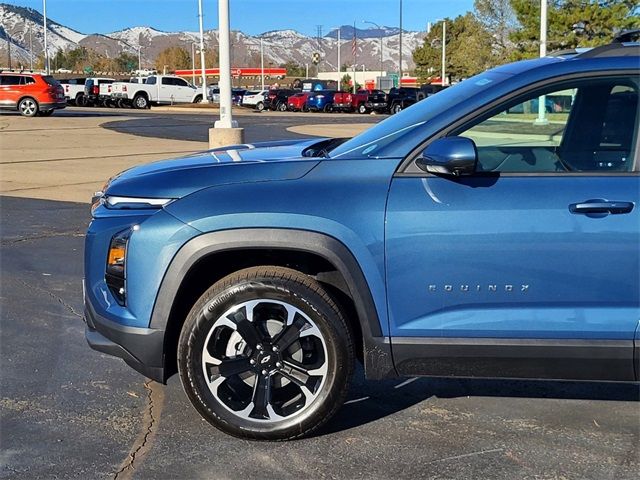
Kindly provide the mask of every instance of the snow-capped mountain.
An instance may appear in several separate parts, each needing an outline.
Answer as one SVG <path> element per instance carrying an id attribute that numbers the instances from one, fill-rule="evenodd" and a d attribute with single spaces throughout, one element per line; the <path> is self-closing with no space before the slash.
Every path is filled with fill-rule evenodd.
<path id="1" fill-rule="evenodd" d="M 198 32 L 165 32 L 146 26 L 137 26 L 106 34 L 84 34 L 48 19 L 48 49 L 51 57 L 59 50 L 68 50 L 82 46 L 113 58 L 123 52 L 137 54 L 139 47 L 145 64 L 153 64 L 157 55 L 167 47 L 180 46 L 190 52 L 192 43 L 199 43 Z M 234 66 L 259 66 L 261 38 L 264 48 L 265 64 L 276 65 L 292 62 L 302 65 L 311 64 L 313 53 L 320 52 L 322 60 L 319 66 L 322 71 L 337 68 L 337 29 L 318 39 L 290 29 L 265 32 L 261 35 L 251 36 L 239 31 L 232 31 L 232 62 Z M 0 66 L 7 63 L 7 44 L 11 42 L 11 53 L 16 62 L 28 63 L 31 34 L 34 58 L 42 54 L 44 39 L 43 18 L 38 10 L 0 3 Z M 380 29 L 355 29 L 357 40 L 357 64 L 371 70 L 380 69 L 380 39 L 382 35 L 383 61 L 384 69 L 396 70 L 398 62 L 399 30 L 390 26 Z M 403 31 L 403 65 L 405 69 L 413 68 L 412 51 L 423 42 L 424 32 Z M 342 64 L 353 65 L 352 42 L 355 27 L 347 25 L 340 27 L 341 39 L 340 51 Z M 218 34 L 216 30 L 207 30 L 205 34 L 205 45 L 215 49 L 218 44 Z"/>

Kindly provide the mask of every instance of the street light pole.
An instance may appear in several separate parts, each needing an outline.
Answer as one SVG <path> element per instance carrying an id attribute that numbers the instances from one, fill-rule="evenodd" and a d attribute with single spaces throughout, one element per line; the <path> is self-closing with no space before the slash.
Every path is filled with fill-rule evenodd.
<path id="1" fill-rule="evenodd" d="M 45 65 L 45 70 L 47 75 L 50 75 L 49 57 L 47 45 L 47 23 L 46 4 L 46 0 L 43 0 L 43 16 L 44 38 L 44 43 Z"/>
<path id="2" fill-rule="evenodd" d="M 142 70 L 142 66 L 141 59 L 142 61 L 141 52 L 141 45 L 138 45 L 138 70 L 140 71 Z"/>
<path id="3" fill-rule="evenodd" d="M 202 9 L 202 0 L 198 0 L 199 14 L 199 23 L 200 45 L 201 68 L 202 90 L 202 103 L 209 103 L 207 97 L 207 89 L 206 80 L 205 65 L 204 42 L 203 18 Z"/>
<path id="4" fill-rule="evenodd" d="M 399 0 L 400 12 L 400 22 L 399 45 L 399 87 L 403 86 L 402 85 L 403 67 L 402 43 L 403 15 L 402 0 Z"/>
<path id="5" fill-rule="evenodd" d="M 209 147 L 214 148 L 222 146 L 243 144 L 244 140 L 244 130 L 238 127 L 237 122 L 233 120 L 232 111 L 231 74 L 230 49 L 230 33 L 229 0 L 218 0 L 219 36 L 219 63 L 220 79 L 219 83 L 220 97 L 220 120 L 216 121 L 213 129 L 209 129 Z"/>
<path id="6" fill-rule="evenodd" d="M 541 0 L 540 25 L 540 58 L 546 56 L 547 44 L 547 0 Z M 538 103 L 538 115 L 534 123 L 538 125 L 545 125 L 549 123 L 546 117 L 546 96 L 539 96 Z"/>
<path id="7" fill-rule="evenodd" d="M 377 23 L 369 21 L 364 20 L 363 23 L 366 23 L 371 24 L 375 26 L 379 29 L 380 33 L 380 76 L 384 75 L 383 74 L 383 29 Z"/>
<path id="8" fill-rule="evenodd" d="M 341 71 L 341 27 L 338 28 L 337 37 L 337 64 L 338 90 L 340 90 L 341 78 L 340 79 Z"/>

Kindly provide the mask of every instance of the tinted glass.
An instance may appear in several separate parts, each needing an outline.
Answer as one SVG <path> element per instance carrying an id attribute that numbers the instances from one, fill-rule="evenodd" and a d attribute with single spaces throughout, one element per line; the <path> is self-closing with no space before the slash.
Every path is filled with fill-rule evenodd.
<path id="1" fill-rule="evenodd" d="M 155 85 L 157 82 L 157 77 L 153 76 L 146 78 L 145 84 L 151 85 Z"/>
<path id="2" fill-rule="evenodd" d="M 51 76 L 42 76 L 42 79 L 49 85 L 50 85 L 54 86 L 59 84 L 59 82 Z"/>

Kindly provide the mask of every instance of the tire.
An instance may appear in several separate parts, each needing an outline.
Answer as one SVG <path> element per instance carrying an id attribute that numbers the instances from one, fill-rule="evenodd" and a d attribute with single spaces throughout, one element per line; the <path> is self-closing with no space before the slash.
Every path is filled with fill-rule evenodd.
<path id="1" fill-rule="evenodd" d="M 391 113 L 394 114 L 400 113 L 402 110 L 403 109 L 401 104 L 397 103 L 392 106 Z"/>
<path id="2" fill-rule="evenodd" d="M 142 94 L 138 94 L 134 97 L 133 102 L 133 104 L 134 108 L 139 109 L 146 109 L 150 108 L 150 105 L 148 100 L 146 96 Z"/>
<path id="3" fill-rule="evenodd" d="M 357 110 L 359 114 L 365 114 L 367 113 L 367 109 L 365 105 L 361 103 L 358 107 Z"/>
<path id="4" fill-rule="evenodd" d="M 333 111 L 333 105 L 331 104 L 326 104 L 323 109 L 323 112 L 328 113 L 334 112 Z"/>
<path id="5" fill-rule="evenodd" d="M 263 111 L 265 107 L 263 102 L 258 102 L 255 107 L 257 111 Z"/>
<path id="6" fill-rule="evenodd" d="M 309 107 L 305 104 L 304 106 L 303 104 L 301 111 L 306 113 L 309 112 Z"/>
<path id="7" fill-rule="evenodd" d="M 18 110 L 22 116 L 29 117 L 35 117 L 39 111 L 39 107 L 38 102 L 34 99 L 30 97 L 27 97 L 20 100 L 18 104 Z"/>
<path id="8" fill-rule="evenodd" d="M 203 98 L 202 95 L 198 95 L 194 98 L 193 103 L 196 104 L 202 103 Z"/>
<path id="9" fill-rule="evenodd" d="M 75 98 L 74 101 L 76 106 L 84 106 L 84 94 L 82 93 L 78 93 Z"/>
<path id="10" fill-rule="evenodd" d="M 287 104 L 285 103 L 280 103 L 277 108 L 278 111 L 283 112 L 287 111 Z"/>
<path id="11" fill-rule="evenodd" d="M 178 343 L 178 368 L 184 389 L 195 408 L 212 426 L 237 437 L 266 440 L 284 440 L 305 436 L 317 429 L 335 414 L 345 400 L 353 370 L 355 355 L 348 327 L 338 307 L 324 289 L 314 279 L 288 268 L 265 266 L 245 269 L 225 277 L 207 290 L 195 304 L 184 323 Z"/>
<path id="12" fill-rule="evenodd" d="M 121 98 L 116 101 L 116 106 L 121 109 L 126 108 L 129 106 L 128 101 L 123 98 Z"/>

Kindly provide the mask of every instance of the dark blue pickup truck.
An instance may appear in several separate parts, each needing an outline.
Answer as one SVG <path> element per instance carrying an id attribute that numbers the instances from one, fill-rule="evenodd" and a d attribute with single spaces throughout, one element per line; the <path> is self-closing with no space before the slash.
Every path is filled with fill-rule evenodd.
<path id="1" fill-rule="evenodd" d="M 133 168 L 111 179 L 92 204 L 93 219 L 86 238 L 85 299 L 86 337 L 94 349 L 118 356 L 143 374 L 162 383 L 177 371 L 193 405 L 211 424 L 233 435 L 259 439 L 296 438 L 315 430 L 341 408 L 356 361 L 362 362 L 368 379 L 396 376 L 495 377 L 620 381 L 639 380 L 640 220 L 639 133 L 640 45 L 623 38 L 610 45 L 502 66 L 461 82 L 406 109 L 352 139 L 317 139 L 238 146 Z M 554 108 L 532 111 L 531 104 L 545 104 L 554 98 Z"/>

